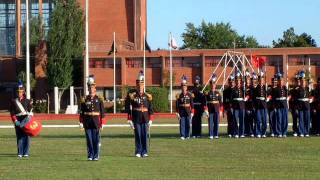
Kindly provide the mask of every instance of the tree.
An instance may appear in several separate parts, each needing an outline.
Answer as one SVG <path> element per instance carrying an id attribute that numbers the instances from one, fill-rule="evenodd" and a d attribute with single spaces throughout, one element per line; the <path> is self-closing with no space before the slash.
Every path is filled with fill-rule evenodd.
<path id="1" fill-rule="evenodd" d="M 38 17 L 32 17 L 30 20 L 30 26 L 29 24 L 30 30 L 30 39 L 29 43 L 30 47 L 30 53 L 33 57 L 35 53 L 35 49 L 39 44 L 40 40 L 44 39 L 44 35 L 43 28 L 42 20 L 40 16 L 36 16 Z M 22 42 L 23 52 L 25 55 L 26 45 L 26 30 L 25 23 L 22 28 L 22 34 L 21 32 Z"/>
<path id="2" fill-rule="evenodd" d="M 17 81 L 21 80 L 24 85 L 26 85 L 26 72 L 24 71 L 20 71 L 17 77 Z M 28 74 L 30 75 L 30 89 L 33 90 L 35 88 L 36 84 L 36 79 L 35 79 L 33 74 L 32 73 Z"/>
<path id="3" fill-rule="evenodd" d="M 48 33 L 48 43 L 49 41 L 48 54 L 49 55 L 48 62 L 47 73 L 49 84 L 51 88 L 57 86 L 64 89 L 69 87 L 73 82 L 72 78 L 73 72 L 72 59 L 78 59 L 83 60 L 82 56 L 84 47 L 84 19 L 82 10 L 76 0 L 56 0 L 55 7 L 51 17 L 51 25 L 50 29 Z"/>
<path id="4" fill-rule="evenodd" d="M 273 46 L 274 48 L 293 47 L 317 47 L 315 40 L 311 37 L 313 36 L 306 34 L 308 33 L 302 33 L 301 35 L 297 35 L 295 32 L 293 27 L 290 27 L 290 28 L 283 32 L 283 37 L 278 39 L 276 43 L 276 41 L 273 41 Z"/>
<path id="5" fill-rule="evenodd" d="M 170 86 L 170 72 L 169 70 L 165 70 L 164 72 L 163 70 L 162 77 L 163 83 L 163 87 L 167 87 L 169 90 Z M 176 77 L 176 73 L 172 72 L 172 82 L 175 82 Z M 174 84 L 173 85 L 174 87 Z"/>
<path id="6" fill-rule="evenodd" d="M 194 23 L 187 23 L 185 31 L 182 35 L 184 44 L 181 48 L 200 49 L 222 49 L 233 48 L 236 41 L 236 47 L 241 48 L 256 48 L 260 46 L 256 39 L 252 36 L 246 36 L 244 35 L 240 36 L 232 27 L 230 23 L 215 23 L 217 24 L 210 23 L 206 23 L 204 20 L 199 27 L 195 27 Z"/>

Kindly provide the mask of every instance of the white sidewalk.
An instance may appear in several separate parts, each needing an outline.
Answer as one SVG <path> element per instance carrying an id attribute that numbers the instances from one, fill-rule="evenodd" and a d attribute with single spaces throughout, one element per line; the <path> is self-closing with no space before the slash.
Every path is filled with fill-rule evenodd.
<path id="1" fill-rule="evenodd" d="M 79 128 L 79 125 L 43 125 L 43 128 Z M 152 127 L 179 127 L 179 124 L 152 124 Z M 130 125 L 126 124 L 108 124 L 103 126 L 106 128 L 117 127 L 130 127 Z M 14 126 L 12 125 L 0 125 L 0 129 L 7 129 L 14 128 Z M 219 127 L 227 127 L 227 124 L 220 124 Z M 202 124 L 202 127 L 206 127 L 209 125 L 207 124 Z M 289 123 L 289 126 L 292 126 L 292 123 Z"/>

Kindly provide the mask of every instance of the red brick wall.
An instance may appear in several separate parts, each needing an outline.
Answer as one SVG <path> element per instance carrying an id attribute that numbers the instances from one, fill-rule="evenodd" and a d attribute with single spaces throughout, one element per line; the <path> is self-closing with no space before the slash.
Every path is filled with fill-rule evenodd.
<path id="1" fill-rule="evenodd" d="M 127 47 L 129 46 L 140 46 L 143 41 L 141 41 L 143 38 L 143 31 L 146 30 L 146 0 L 136 0 L 137 2 L 136 12 L 142 14 L 140 15 L 134 16 L 135 9 L 134 0 L 89 0 L 89 39 L 90 53 L 95 52 L 106 52 L 110 49 L 113 39 L 113 32 L 117 33 L 116 34 L 117 49 L 130 49 L 136 47 Z M 86 7 L 85 6 L 85 0 L 79 0 L 82 8 Z M 135 32 L 135 23 L 140 23 L 136 25 L 137 32 Z M 131 44 L 133 45 L 128 44 L 128 42 L 135 43 L 137 45 Z M 137 38 L 136 43 L 135 41 L 135 33 Z M 134 18 L 138 18 L 135 20 Z"/>
<path id="2" fill-rule="evenodd" d="M 113 69 L 111 68 L 91 68 L 89 73 L 95 75 L 95 79 L 96 81 L 97 87 L 108 87 L 113 86 Z M 121 84 L 121 70 L 122 69 L 118 68 L 116 70 L 116 83 L 117 85 Z"/>

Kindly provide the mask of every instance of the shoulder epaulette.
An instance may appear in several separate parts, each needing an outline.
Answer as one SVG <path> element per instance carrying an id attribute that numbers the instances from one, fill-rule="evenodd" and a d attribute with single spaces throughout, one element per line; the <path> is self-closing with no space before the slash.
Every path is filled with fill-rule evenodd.
<path id="1" fill-rule="evenodd" d="M 176 94 L 176 99 L 179 99 L 180 95 L 181 94 Z"/>
<path id="2" fill-rule="evenodd" d="M 80 103 L 84 103 L 85 101 L 85 97 L 83 95 L 80 100 Z"/>
<path id="3" fill-rule="evenodd" d="M 152 101 L 152 95 L 148 93 L 145 93 L 149 101 Z"/>
<path id="4" fill-rule="evenodd" d="M 98 96 L 98 99 L 103 102 L 104 100 L 105 99 L 101 96 Z"/>
<path id="5" fill-rule="evenodd" d="M 129 93 L 129 95 L 130 99 L 134 99 L 134 98 L 136 94 L 136 92 L 131 92 L 133 93 Z"/>

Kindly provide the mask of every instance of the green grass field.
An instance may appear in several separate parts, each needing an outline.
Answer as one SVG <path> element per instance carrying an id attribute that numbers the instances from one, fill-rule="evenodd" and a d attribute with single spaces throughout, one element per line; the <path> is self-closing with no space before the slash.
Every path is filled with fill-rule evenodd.
<path id="1" fill-rule="evenodd" d="M 289 137 L 285 139 L 281 138 L 254 139 L 250 138 L 240 139 L 230 139 L 224 136 L 217 140 L 210 140 L 206 137 L 183 141 L 178 138 L 178 127 L 152 127 L 152 133 L 150 157 L 146 158 L 134 158 L 134 141 L 132 131 L 128 128 L 113 127 L 104 129 L 102 133 L 102 149 L 100 162 L 86 161 L 86 149 L 84 133 L 77 128 L 44 128 L 40 136 L 32 139 L 31 156 L 27 159 L 18 159 L 16 155 L 16 141 L 14 129 L 0 129 L 0 179 L 94 179 L 291 179 L 320 179 L 320 137 L 300 138 Z M 66 123 L 60 121 L 43 124 L 69 124 L 74 121 Z M 207 128 L 203 128 L 204 133 L 207 134 Z M 222 128 L 222 133 L 226 130 Z"/>

